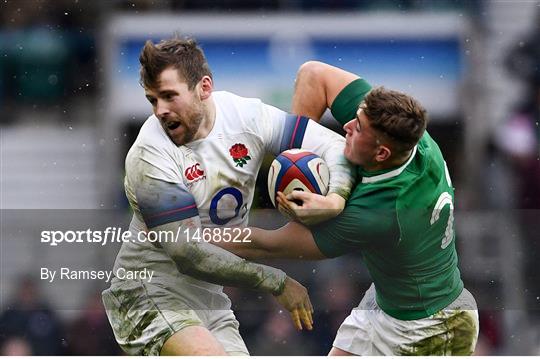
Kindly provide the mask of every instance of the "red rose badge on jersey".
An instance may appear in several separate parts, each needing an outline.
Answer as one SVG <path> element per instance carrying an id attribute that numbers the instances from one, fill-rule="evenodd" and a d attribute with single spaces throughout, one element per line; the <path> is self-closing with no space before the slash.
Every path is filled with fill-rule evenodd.
<path id="1" fill-rule="evenodd" d="M 240 143 L 237 143 L 232 146 L 229 150 L 229 152 L 233 159 L 236 164 L 236 167 L 240 166 L 241 167 L 246 164 L 248 160 L 251 160 L 251 158 L 248 154 L 249 152 L 245 145 Z"/>

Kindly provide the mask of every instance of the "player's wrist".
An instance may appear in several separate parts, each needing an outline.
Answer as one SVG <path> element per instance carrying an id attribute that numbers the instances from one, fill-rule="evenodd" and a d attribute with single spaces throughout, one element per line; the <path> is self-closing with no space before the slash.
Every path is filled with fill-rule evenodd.
<path id="1" fill-rule="evenodd" d="M 346 200 L 346 199 L 339 194 L 337 193 L 330 193 L 326 196 L 329 201 L 330 207 L 329 209 L 340 212 L 345 208 Z"/>
<path id="2" fill-rule="evenodd" d="M 329 189 L 328 194 L 326 195 L 334 194 L 344 199 L 344 201 L 347 201 L 349 198 L 351 194 L 351 193 L 350 189 L 342 186 L 331 186 Z"/>
<path id="3" fill-rule="evenodd" d="M 284 273 L 286 272 L 281 272 L 283 273 L 283 277 L 282 278 L 279 282 L 277 286 L 274 291 L 271 292 L 273 296 L 277 296 L 282 295 L 285 289 L 288 276 Z"/>
<path id="4" fill-rule="evenodd" d="M 261 268 L 263 272 L 263 278 L 257 285 L 254 289 L 255 289 L 271 293 L 275 296 L 278 296 L 283 293 L 287 276 L 285 272 L 279 269 L 262 264 L 258 264 Z"/>

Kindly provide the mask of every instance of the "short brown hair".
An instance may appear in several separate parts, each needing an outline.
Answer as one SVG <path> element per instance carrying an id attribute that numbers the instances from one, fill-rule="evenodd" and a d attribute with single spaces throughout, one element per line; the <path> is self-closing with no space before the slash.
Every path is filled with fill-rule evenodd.
<path id="1" fill-rule="evenodd" d="M 174 38 L 162 41 L 155 45 L 150 39 L 145 44 L 140 54 L 139 60 L 141 65 L 140 74 L 140 82 L 143 87 L 148 88 L 156 88 L 158 77 L 166 68 L 172 67 L 176 69 L 181 77 L 185 80 L 190 91 L 205 75 L 212 77 L 211 71 L 203 52 L 194 39 L 186 38 L 175 36 Z"/>
<path id="2" fill-rule="evenodd" d="M 422 136 L 426 128 L 427 122 L 427 113 L 423 106 L 416 100 L 410 96 L 400 92 L 387 89 L 383 87 L 378 87 L 371 90 L 366 96 L 361 106 L 370 123 L 371 127 L 384 133 L 392 142 L 399 152 L 412 149 L 418 142 Z"/>

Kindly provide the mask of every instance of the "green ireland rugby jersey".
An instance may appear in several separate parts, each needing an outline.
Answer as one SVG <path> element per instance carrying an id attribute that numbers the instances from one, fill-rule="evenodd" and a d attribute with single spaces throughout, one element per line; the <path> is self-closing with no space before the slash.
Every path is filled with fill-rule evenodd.
<path id="1" fill-rule="evenodd" d="M 358 167 L 359 180 L 341 215 L 311 229 L 315 240 L 322 253 L 330 258 L 355 251 L 360 251 L 376 287 L 377 303 L 387 314 L 402 320 L 412 320 L 427 317 L 441 310 L 457 298 L 464 288 L 457 265 L 457 256 L 455 248 L 453 221 L 453 203 L 454 193 L 448 171 L 440 149 L 427 131 L 417 145 L 408 161 L 398 168 L 376 172 L 367 172 Z M 357 107 L 370 86 L 363 80 L 356 80 L 343 90 L 336 100 Z M 331 112 L 347 115 L 337 119 L 344 123 L 355 117 L 348 117 L 353 110 L 334 109 L 336 101 Z M 355 100 L 344 101 L 343 96 L 355 97 Z"/>

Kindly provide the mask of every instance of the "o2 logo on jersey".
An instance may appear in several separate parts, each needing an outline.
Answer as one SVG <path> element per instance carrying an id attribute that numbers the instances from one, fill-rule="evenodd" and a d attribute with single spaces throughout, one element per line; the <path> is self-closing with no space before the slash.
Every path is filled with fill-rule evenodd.
<path id="1" fill-rule="evenodd" d="M 244 218 L 247 213 L 247 205 L 243 201 L 243 194 L 236 188 L 232 187 L 228 187 L 221 190 L 215 194 L 211 201 L 209 213 L 209 217 L 213 223 L 222 226 L 226 224 L 239 215 L 242 209 L 241 218 Z"/>
<path id="2" fill-rule="evenodd" d="M 206 177 L 204 174 L 204 170 L 201 170 L 199 166 L 200 166 L 200 162 L 195 164 L 187 168 L 184 172 L 184 174 L 187 180 L 194 183 L 200 180 L 206 179 Z"/>

